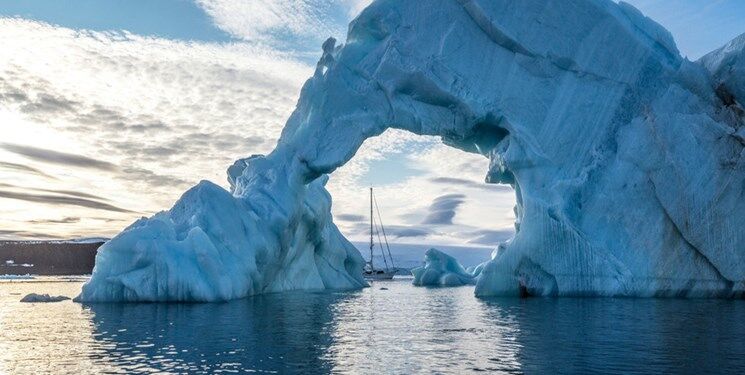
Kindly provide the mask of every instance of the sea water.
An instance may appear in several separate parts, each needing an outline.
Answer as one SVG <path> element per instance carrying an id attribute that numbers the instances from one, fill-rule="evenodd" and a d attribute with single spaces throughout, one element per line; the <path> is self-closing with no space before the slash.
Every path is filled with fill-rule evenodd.
<path id="1" fill-rule="evenodd" d="M 375 282 L 370 288 L 349 292 L 289 293 L 266 295 L 226 303 L 208 304 L 108 304 L 84 305 L 71 302 L 25 304 L 18 301 L 30 292 L 75 296 L 83 282 L 51 278 L 38 280 L 0 282 L 0 373 L 238 373 L 257 372 L 280 373 L 456 373 L 485 371 L 499 373 L 745 373 L 745 300 L 615 299 L 476 299 L 472 287 L 446 288 L 413 288 L 410 279 Z"/>

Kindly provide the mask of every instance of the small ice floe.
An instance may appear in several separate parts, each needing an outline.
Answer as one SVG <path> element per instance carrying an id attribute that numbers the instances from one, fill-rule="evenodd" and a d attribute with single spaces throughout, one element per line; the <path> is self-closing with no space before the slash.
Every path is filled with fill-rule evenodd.
<path id="1" fill-rule="evenodd" d="M 0 275 L 0 280 L 31 280 L 35 278 L 35 277 L 29 274 L 22 275 L 8 274 L 3 274 L 5 275 Z"/>
<path id="2" fill-rule="evenodd" d="M 58 302 L 71 299 L 69 297 L 63 296 L 51 296 L 48 294 L 42 294 L 30 293 L 21 299 L 20 302 L 34 303 L 39 302 Z"/>
<path id="3" fill-rule="evenodd" d="M 13 260 L 5 260 L 5 266 L 8 267 L 34 267 L 34 265 L 32 264 L 26 263 L 18 264 Z"/>

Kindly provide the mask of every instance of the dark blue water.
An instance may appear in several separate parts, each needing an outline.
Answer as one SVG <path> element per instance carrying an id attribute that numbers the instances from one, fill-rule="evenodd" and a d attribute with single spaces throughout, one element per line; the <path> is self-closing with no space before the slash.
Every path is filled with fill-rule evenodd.
<path id="1" fill-rule="evenodd" d="M 0 360 L 5 362 L 5 373 L 29 369 L 24 347 L 35 346 L 35 357 L 43 364 L 34 368 L 59 373 L 72 369 L 76 372 L 175 372 L 368 373 L 449 373 L 478 372 L 575 374 L 580 373 L 674 373 L 691 374 L 714 373 L 745 373 L 745 301 L 630 299 L 508 299 L 480 300 L 473 297 L 473 288 L 438 289 L 414 288 L 407 281 L 377 282 L 371 289 L 342 293 L 291 293 L 261 296 L 222 304 L 116 304 L 80 305 L 69 302 L 32 308 L 19 304 L 14 318 L 7 313 L 13 305 L 4 304 L 5 314 L 0 313 L 0 324 L 15 324 L 16 336 L 5 334 L 0 345 Z M 19 340 L 20 331 L 32 329 L 34 337 L 43 336 L 44 328 L 32 319 L 35 313 L 66 317 L 57 324 L 76 324 L 76 328 L 50 333 L 46 340 Z M 26 324 L 38 324 L 27 329 Z"/>

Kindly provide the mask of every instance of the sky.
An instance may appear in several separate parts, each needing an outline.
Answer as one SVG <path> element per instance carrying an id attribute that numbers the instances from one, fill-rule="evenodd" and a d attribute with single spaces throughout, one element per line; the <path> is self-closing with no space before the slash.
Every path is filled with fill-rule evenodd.
<path id="1" fill-rule="evenodd" d="M 227 188 L 225 170 L 236 159 L 271 152 L 284 123 L 294 107 L 302 83 L 312 74 L 323 40 L 332 35 L 343 42 L 347 23 L 367 4 L 369 0 L 122 0 L 16 1 L 0 0 L 0 215 L 0 239 L 38 239 L 113 236 L 136 219 L 170 208 L 184 191 L 204 178 Z M 406 243 L 492 246 L 513 234 L 515 194 L 509 186 L 482 183 L 489 163 L 483 156 L 468 154 L 442 145 L 439 139 L 390 130 L 379 137 L 368 140 L 350 162 L 332 174 L 328 187 L 332 195 L 335 222 L 351 240 L 362 241 L 367 237 L 368 187 L 374 185 L 384 223 L 393 241 Z M 694 60 L 745 31 L 745 0 L 629 0 L 633 5 L 671 31 L 682 54 Z"/>

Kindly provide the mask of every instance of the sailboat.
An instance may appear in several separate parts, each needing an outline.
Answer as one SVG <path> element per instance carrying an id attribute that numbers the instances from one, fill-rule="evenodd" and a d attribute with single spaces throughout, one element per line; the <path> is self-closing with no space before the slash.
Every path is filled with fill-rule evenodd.
<path id="1" fill-rule="evenodd" d="M 363 274 L 366 279 L 375 280 L 388 280 L 392 279 L 396 272 L 387 238 L 378 206 L 371 186 L 370 191 L 370 242 L 369 246 L 370 252 L 370 258 L 363 270 Z M 374 247 L 375 249 L 374 235 L 377 235 L 380 251 L 384 265 L 384 269 L 376 269 L 373 261 Z M 378 219 L 376 223 L 373 211 L 373 206 L 375 206 Z M 381 232 L 382 238 L 385 241 L 381 241 Z"/>

